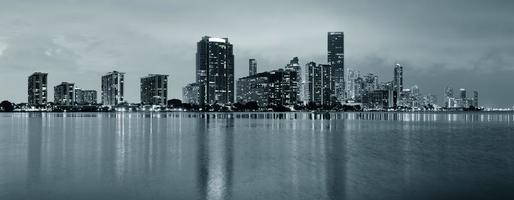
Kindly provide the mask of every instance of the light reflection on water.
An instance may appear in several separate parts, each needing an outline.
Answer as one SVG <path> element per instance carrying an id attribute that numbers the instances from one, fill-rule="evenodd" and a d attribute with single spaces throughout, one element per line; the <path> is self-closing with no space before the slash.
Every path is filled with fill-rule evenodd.
<path id="1" fill-rule="evenodd" d="M 514 182 L 513 113 L 476 113 L 223 113 L 24 113 L 0 114 L 0 199 L 388 199 L 493 198 L 514 197 L 510 190 Z"/>

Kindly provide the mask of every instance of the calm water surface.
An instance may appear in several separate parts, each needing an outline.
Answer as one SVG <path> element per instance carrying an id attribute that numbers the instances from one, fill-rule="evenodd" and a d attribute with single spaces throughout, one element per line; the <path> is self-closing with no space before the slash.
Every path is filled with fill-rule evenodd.
<path id="1" fill-rule="evenodd" d="M 514 199 L 514 113 L 338 113 L 319 115 L 308 113 L 228 114 L 162 113 L 0 113 L 0 199 L 210 199 L 411 199 Z"/>

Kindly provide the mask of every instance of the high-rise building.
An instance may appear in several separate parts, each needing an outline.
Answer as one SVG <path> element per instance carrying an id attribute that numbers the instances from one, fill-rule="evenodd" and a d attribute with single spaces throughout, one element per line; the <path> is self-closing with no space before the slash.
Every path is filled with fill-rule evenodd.
<path id="1" fill-rule="evenodd" d="M 401 93 L 403 90 L 403 68 L 400 64 L 396 64 L 394 67 L 393 86 L 392 103 L 394 107 L 397 107 L 399 105 L 399 101 L 401 97 Z"/>
<path id="2" fill-rule="evenodd" d="M 36 72 L 34 73 L 28 77 L 28 104 L 31 106 L 41 106 L 47 104 L 47 73 Z"/>
<path id="3" fill-rule="evenodd" d="M 74 83 L 62 82 L 62 83 L 54 87 L 54 103 L 60 105 L 71 105 L 75 104 L 75 87 Z"/>
<path id="4" fill-rule="evenodd" d="M 445 89 L 444 94 L 445 92 L 445 107 L 448 108 L 452 108 L 456 107 L 456 101 L 454 95 L 454 91 L 452 87 L 448 86 Z"/>
<path id="5" fill-rule="evenodd" d="M 257 74 L 257 61 L 254 59 L 249 59 L 249 76 L 251 76 Z"/>
<path id="6" fill-rule="evenodd" d="M 335 98 L 335 84 L 334 71 L 332 65 L 321 64 L 315 65 L 317 64 L 313 62 L 309 62 L 306 66 L 307 71 L 306 80 L 306 87 L 308 100 L 309 102 L 313 102 L 322 105 L 330 105 L 334 102 Z"/>
<path id="7" fill-rule="evenodd" d="M 201 104 L 212 104 L 216 103 L 225 104 L 230 104 L 234 102 L 234 62 L 233 47 L 231 43 L 229 43 L 228 38 L 217 38 L 205 36 L 197 43 L 196 62 L 196 82 L 203 85 L 204 92 L 203 92 L 200 100 Z"/>
<path id="8" fill-rule="evenodd" d="M 125 73 L 116 71 L 115 71 L 105 74 L 107 75 L 102 76 L 102 85 L 101 83 L 102 89 L 102 104 L 112 106 L 117 105 L 123 102 L 124 102 L 124 77 Z"/>
<path id="9" fill-rule="evenodd" d="M 168 75 L 154 74 L 149 74 L 148 76 L 141 78 L 141 105 L 156 105 L 165 106 L 167 105 L 168 87 Z"/>
<path id="10" fill-rule="evenodd" d="M 328 54 L 328 64 L 332 66 L 334 71 L 335 87 L 335 96 L 338 101 L 342 101 L 346 98 L 345 91 L 344 56 L 344 32 L 328 32 L 328 40 L 327 44 Z"/>
<path id="11" fill-rule="evenodd" d="M 295 105 L 298 101 L 298 80 L 297 82 L 298 75 L 296 71 L 291 69 L 280 69 L 261 73 L 252 76 L 244 77 L 239 79 L 237 85 L 237 98 L 238 102 L 247 102 L 256 101 L 260 106 L 275 105 Z"/>
<path id="12" fill-rule="evenodd" d="M 201 97 L 205 96 L 204 95 L 203 92 L 205 91 L 203 87 L 205 85 L 197 83 L 196 83 L 192 83 L 185 86 L 182 91 L 183 99 L 184 103 L 187 103 L 199 105 L 201 102 Z"/>

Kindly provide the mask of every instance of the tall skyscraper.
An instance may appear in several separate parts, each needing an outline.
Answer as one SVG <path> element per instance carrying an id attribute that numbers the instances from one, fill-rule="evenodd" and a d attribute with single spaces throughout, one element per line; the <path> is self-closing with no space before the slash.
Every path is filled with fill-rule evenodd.
<path id="1" fill-rule="evenodd" d="M 467 98 L 467 94 L 466 89 L 462 88 L 460 90 L 460 98 L 463 100 Z"/>
<path id="2" fill-rule="evenodd" d="M 328 48 L 328 64 L 332 66 L 334 71 L 335 87 L 335 96 L 338 101 L 343 101 L 346 97 L 345 91 L 344 56 L 344 32 L 328 32 L 328 40 L 327 44 Z"/>
<path id="3" fill-rule="evenodd" d="M 304 102 L 305 104 L 305 88 L 304 90 L 305 82 L 305 73 L 300 64 L 299 63 L 299 59 L 298 57 L 294 57 L 290 60 L 289 64 L 286 65 L 285 69 L 287 70 L 291 70 L 296 72 L 296 80 L 297 84 L 296 84 L 298 88 L 297 92 L 297 96 L 296 98 L 298 102 Z"/>
<path id="4" fill-rule="evenodd" d="M 307 72 L 307 79 L 305 89 L 306 87 L 307 93 L 308 101 L 316 103 L 320 105 L 331 105 L 335 97 L 335 80 L 333 67 L 331 65 L 321 64 L 315 65 L 317 64 L 313 62 L 309 62 L 306 66 Z"/>
<path id="5" fill-rule="evenodd" d="M 396 64 L 394 67 L 393 85 L 392 100 L 392 104 L 395 108 L 396 107 L 399 105 L 399 101 L 401 96 L 401 92 L 403 91 L 403 68 L 400 64 Z"/>
<path id="6" fill-rule="evenodd" d="M 149 74 L 148 76 L 141 78 L 141 105 L 156 105 L 165 106 L 167 105 L 168 83 L 168 75 L 153 74 Z"/>
<path id="7" fill-rule="evenodd" d="M 112 106 L 117 105 L 123 102 L 124 102 L 124 74 L 126 73 L 115 71 L 114 71 L 106 74 L 107 75 L 102 76 L 102 104 Z"/>
<path id="8" fill-rule="evenodd" d="M 448 86 L 445 89 L 444 94 L 445 92 L 445 107 L 448 108 L 452 108 L 456 107 L 455 102 L 454 91 L 452 87 Z"/>
<path id="9" fill-rule="evenodd" d="M 62 83 L 54 87 L 54 103 L 60 105 L 71 105 L 75 104 L 75 87 L 74 83 L 62 82 Z"/>
<path id="10" fill-rule="evenodd" d="M 249 59 L 249 76 L 251 76 L 257 74 L 257 61 L 254 59 Z"/>
<path id="11" fill-rule="evenodd" d="M 46 104 L 47 102 L 47 73 L 36 72 L 34 73 L 28 77 L 28 104 L 31 106 L 41 106 Z"/>
<path id="12" fill-rule="evenodd" d="M 196 62 L 196 82 L 203 85 L 204 92 L 203 92 L 200 100 L 201 104 L 212 104 L 216 103 L 225 104 L 230 104 L 234 102 L 234 62 L 233 47 L 231 43 L 229 43 L 228 38 L 217 38 L 205 36 L 197 43 Z"/>

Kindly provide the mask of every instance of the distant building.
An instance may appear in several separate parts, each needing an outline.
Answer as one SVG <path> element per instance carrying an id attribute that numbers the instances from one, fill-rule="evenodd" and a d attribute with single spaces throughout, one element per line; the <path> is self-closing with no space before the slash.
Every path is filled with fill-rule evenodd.
<path id="1" fill-rule="evenodd" d="M 334 84 L 334 90 L 335 94 L 334 95 L 338 101 L 342 101 L 346 98 L 345 91 L 345 86 L 344 53 L 344 32 L 328 32 L 327 42 L 328 56 L 328 64 L 332 66 L 334 71 L 333 70 Z"/>
<path id="2" fill-rule="evenodd" d="M 295 70 L 287 69 L 280 69 L 267 72 L 259 73 L 255 75 L 241 78 L 237 81 L 237 101 L 245 103 L 253 101 L 257 102 L 260 106 L 275 105 L 295 105 L 298 101 L 298 80 L 297 82 L 298 75 Z"/>
<path id="3" fill-rule="evenodd" d="M 182 91 L 183 99 L 184 103 L 196 104 L 197 105 L 201 104 L 201 99 L 204 95 L 203 92 L 205 91 L 203 87 L 205 86 L 202 84 L 196 83 L 192 83 L 185 86 Z"/>
<path id="4" fill-rule="evenodd" d="M 47 88 L 47 73 L 36 72 L 34 73 L 28 77 L 28 104 L 31 106 L 39 106 L 46 105 L 47 103 L 47 93 L 48 95 Z"/>
<path id="5" fill-rule="evenodd" d="M 62 83 L 54 87 L 54 103 L 60 105 L 74 105 L 75 103 L 75 87 L 74 83 L 62 82 Z"/>
<path id="6" fill-rule="evenodd" d="M 196 83 L 203 85 L 202 89 L 204 90 L 200 99 L 201 104 L 212 104 L 216 103 L 223 104 L 230 104 L 234 102 L 234 62 L 233 47 L 231 43 L 229 43 L 228 38 L 217 38 L 205 36 L 197 43 L 196 62 Z"/>
<path id="7" fill-rule="evenodd" d="M 93 90 L 84 90 L 80 88 L 75 88 L 75 102 L 79 105 L 84 105 L 97 104 L 97 91 Z"/>
<path id="8" fill-rule="evenodd" d="M 168 89 L 168 75 L 154 74 L 149 74 L 148 76 L 141 78 L 141 105 L 156 105 L 165 106 L 167 105 Z"/>
<path id="9" fill-rule="evenodd" d="M 254 59 L 249 59 L 249 76 L 251 76 L 257 74 L 257 61 Z"/>
<path id="10" fill-rule="evenodd" d="M 331 65 L 321 64 L 315 65 L 317 64 L 313 62 L 309 62 L 306 66 L 307 71 L 306 78 L 306 87 L 305 85 L 308 101 L 316 103 L 320 105 L 331 105 L 334 101 L 336 99 L 335 94 L 335 84 L 334 71 Z"/>
<path id="11" fill-rule="evenodd" d="M 443 107 L 449 108 L 453 108 L 457 107 L 456 102 L 454 95 L 454 91 L 452 87 L 448 86 L 445 89 L 444 94 L 445 92 L 445 106 Z"/>
<path id="12" fill-rule="evenodd" d="M 101 83 L 102 89 L 102 104 L 112 106 L 117 105 L 123 102 L 124 102 L 124 74 L 126 73 L 115 71 L 106 74 L 106 75 L 102 76 L 102 85 Z"/>
<path id="13" fill-rule="evenodd" d="M 458 91 L 460 91 L 460 98 L 462 99 L 466 99 L 467 98 L 467 94 L 466 89 L 462 88 Z"/>

